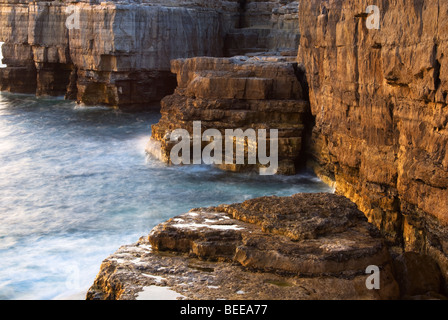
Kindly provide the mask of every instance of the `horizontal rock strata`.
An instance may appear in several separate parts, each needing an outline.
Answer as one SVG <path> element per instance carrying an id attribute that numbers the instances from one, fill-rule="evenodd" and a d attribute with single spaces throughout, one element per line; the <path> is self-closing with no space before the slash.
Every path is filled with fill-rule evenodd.
<path id="1" fill-rule="evenodd" d="M 296 1 L 250 1 L 240 1 L 241 5 L 241 13 L 237 27 L 229 30 L 225 37 L 224 52 L 226 56 L 232 56 L 258 52 L 263 52 L 275 49 L 280 51 L 293 49 L 296 50 L 299 43 L 300 36 L 298 22 L 298 11 L 299 3 Z"/>
<path id="2" fill-rule="evenodd" d="M 297 19 L 294 26 L 290 24 L 292 10 L 297 17 L 297 3 L 292 1 L 244 1 L 244 7 L 239 0 L 215 1 L 192 1 L 184 0 L 162 1 L 66 1 L 30 1 L 9 0 L 0 2 L 0 42 L 5 42 L 2 49 L 6 68 L 0 69 L 0 90 L 45 95 L 62 95 L 88 105 L 103 105 L 116 106 L 128 110 L 145 109 L 150 101 L 156 101 L 173 92 L 176 85 L 175 76 L 170 73 L 170 60 L 198 56 L 223 56 L 230 51 L 239 53 L 260 49 L 259 44 L 249 49 L 253 32 L 257 33 L 257 42 L 268 43 L 260 48 L 264 50 L 296 49 L 297 36 L 289 44 L 289 30 L 297 27 Z M 238 41 L 226 40 L 226 35 L 235 34 L 236 30 L 245 30 L 246 26 L 253 29 L 248 35 L 243 31 Z M 258 27 L 253 26 L 257 17 L 261 17 Z M 273 38 L 270 30 L 279 34 Z M 238 47 L 242 43 L 249 44 Z"/>
<path id="3" fill-rule="evenodd" d="M 308 107 L 308 102 L 304 100 L 301 82 L 299 81 L 301 73 L 292 56 L 252 56 L 251 57 L 241 56 L 230 58 L 196 58 L 173 60 L 171 71 L 177 75 L 178 86 L 174 94 L 163 99 L 161 111 L 162 117 L 158 124 L 152 126 L 152 136 L 147 151 L 167 163 L 171 163 L 171 151 L 177 141 L 170 136 L 175 129 L 186 129 L 193 139 L 193 121 L 201 121 L 202 132 L 208 129 L 218 129 L 225 140 L 225 129 L 253 129 L 258 133 L 261 128 L 268 131 L 267 147 L 271 144 L 269 133 L 271 129 L 278 130 L 278 154 L 279 168 L 277 173 L 286 174 L 294 174 L 301 157 L 302 139 Z M 254 169 L 263 166 L 259 163 L 250 165 L 247 156 L 251 142 L 245 141 L 246 158 L 243 164 L 237 163 L 236 159 L 219 159 L 222 163 L 217 166 L 227 170 L 237 171 Z M 223 156 L 225 152 L 225 141 L 222 141 Z M 258 144 L 253 147 L 258 150 Z M 207 146 L 206 141 L 202 147 Z"/>
<path id="4" fill-rule="evenodd" d="M 299 10 L 299 21 L 302 32 L 298 61 L 304 64 L 307 73 L 311 108 L 316 124 L 310 144 L 310 149 L 316 171 L 321 177 L 336 183 L 336 192 L 343 194 L 355 202 L 368 217 L 392 242 L 403 243 L 408 251 L 426 252 L 438 260 L 448 279 L 448 162 L 447 53 L 448 4 L 442 1 L 428 0 L 410 2 L 402 0 L 376 2 L 380 10 L 380 30 L 368 29 L 366 9 L 370 3 L 360 0 L 317 1 L 302 1 Z"/>
<path id="5" fill-rule="evenodd" d="M 147 292 L 164 292 L 181 299 L 395 299 L 399 297 L 399 290 L 392 271 L 392 261 L 384 242 L 377 231 L 357 209 L 355 205 L 343 197 L 332 194 L 298 194 L 291 197 L 266 197 L 246 201 L 240 204 L 226 205 L 210 208 L 199 208 L 169 220 L 155 227 L 148 236 L 133 245 L 121 247 L 118 251 L 103 262 L 100 272 L 87 295 L 87 299 L 130 299 L 155 298 Z M 366 269 L 370 264 L 380 267 L 381 290 L 368 290 L 366 286 Z"/>

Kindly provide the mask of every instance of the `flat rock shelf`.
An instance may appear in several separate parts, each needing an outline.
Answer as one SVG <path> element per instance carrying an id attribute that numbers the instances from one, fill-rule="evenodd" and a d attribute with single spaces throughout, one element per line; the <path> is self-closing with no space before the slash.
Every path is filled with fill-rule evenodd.
<path id="1" fill-rule="evenodd" d="M 236 204 L 205 208 L 197 208 L 157 225 L 147 237 L 142 237 L 136 244 L 123 246 L 114 254 L 103 261 L 100 272 L 87 294 L 87 299 L 118 299 L 122 300 L 145 299 L 302 299 L 395 299 L 399 297 L 399 286 L 393 275 L 393 261 L 384 240 L 353 203 L 339 195 L 323 193 L 311 194 L 297 194 L 291 197 L 263 197 Z M 380 268 L 381 290 L 369 290 L 366 286 L 366 267 L 373 264 Z"/>

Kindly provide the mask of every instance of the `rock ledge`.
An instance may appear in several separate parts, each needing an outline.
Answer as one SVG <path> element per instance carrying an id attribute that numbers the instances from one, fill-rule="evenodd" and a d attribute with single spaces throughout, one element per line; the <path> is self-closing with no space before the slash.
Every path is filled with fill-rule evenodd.
<path id="1" fill-rule="evenodd" d="M 198 208 L 169 220 L 155 227 L 147 237 L 143 237 L 135 244 L 121 247 L 117 252 L 103 261 L 100 272 L 87 294 L 87 299 L 197 299 L 296 299 L 395 299 L 399 297 L 399 289 L 392 272 L 392 260 L 381 236 L 352 202 L 341 196 L 330 194 L 298 194 L 291 197 L 264 197 L 246 201 L 242 203 L 208 208 Z M 381 271 L 381 290 L 367 290 L 366 285 L 367 276 L 365 270 L 370 265 L 377 265 Z"/>

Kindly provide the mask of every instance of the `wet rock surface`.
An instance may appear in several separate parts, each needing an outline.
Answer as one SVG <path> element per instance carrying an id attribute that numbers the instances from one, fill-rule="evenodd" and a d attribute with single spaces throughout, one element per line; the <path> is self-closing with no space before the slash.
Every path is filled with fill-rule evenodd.
<path id="1" fill-rule="evenodd" d="M 196 209 L 171 219 L 155 227 L 147 237 L 142 237 L 137 244 L 122 247 L 114 254 L 103 261 L 100 272 L 87 294 L 87 299 L 158 299 L 152 292 L 163 292 L 171 298 L 188 299 L 395 299 L 399 297 L 398 285 L 392 273 L 392 260 L 382 238 L 372 225 L 367 222 L 363 214 L 346 198 L 332 194 L 299 194 L 291 197 L 265 197 L 238 204 Z M 380 267 L 381 290 L 368 290 L 366 286 L 366 269 L 370 264 Z"/>

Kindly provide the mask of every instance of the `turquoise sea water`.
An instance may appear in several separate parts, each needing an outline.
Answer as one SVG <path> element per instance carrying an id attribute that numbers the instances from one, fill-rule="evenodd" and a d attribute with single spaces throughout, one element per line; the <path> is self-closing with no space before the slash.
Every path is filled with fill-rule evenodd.
<path id="1" fill-rule="evenodd" d="M 235 174 L 204 166 L 167 167 L 155 160 L 147 159 L 144 150 L 150 134 L 150 126 L 159 120 L 159 112 L 128 114 L 104 108 L 85 108 L 68 101 L 2 93 L 0 97 L 0 299 L 41 299 L 84 298 L 86 290 L 93 282 L 103 259 L 123 245 L 133 243 L 141 236 L 147 235 L 156 224 L 196 207 L 238 202 L 263 195 L 291 195 L 295 193 L 330 191 L 328 187 L 312 175 L 302 174 L 291 177 L 268 176 L 262 177 L 255 174 Z"/>

